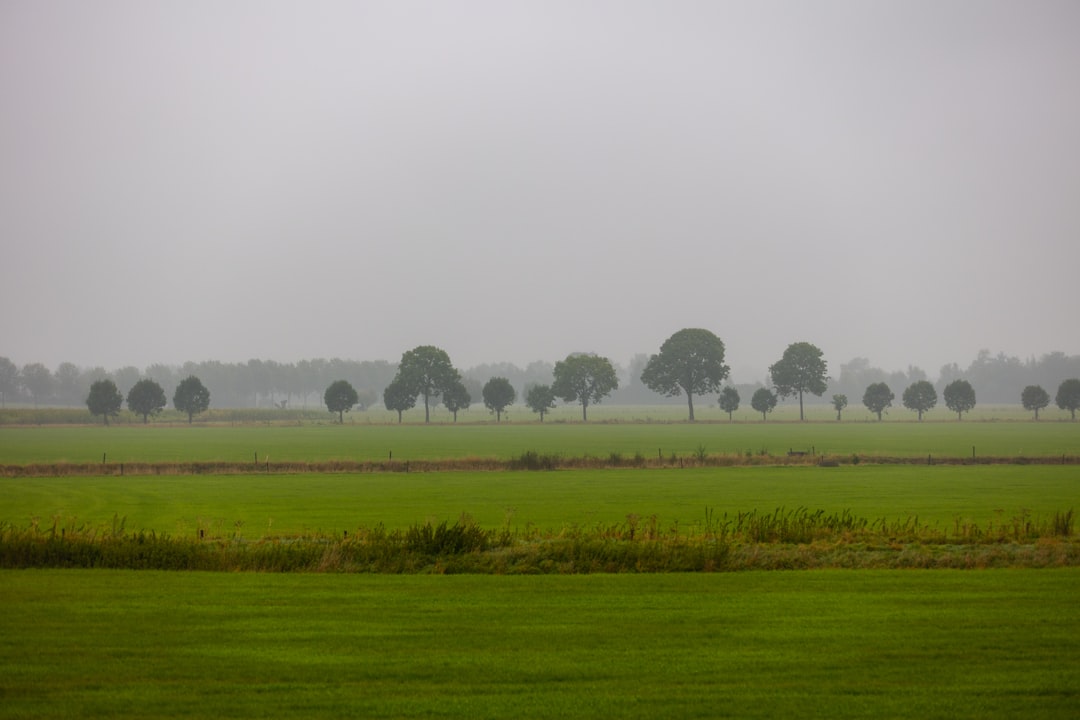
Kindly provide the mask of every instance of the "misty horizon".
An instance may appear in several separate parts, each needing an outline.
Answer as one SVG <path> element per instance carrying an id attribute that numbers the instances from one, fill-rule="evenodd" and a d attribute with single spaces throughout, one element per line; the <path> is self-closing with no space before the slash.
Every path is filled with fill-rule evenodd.
<path id="1" fill-rule="evenodd" d="M 790 343 L 807 340 L 824 350 L 832 374 L 855 357 L 892 370 L 964 365 L 984 350 L 1027 359 L 1056 351 L 1080 356 L 1073 288 L 1080 257 L 1080 42 L 1080 4 L 1062 0 L 929 2 L 596 2 L 312 2 L 228 0 L 213 5 L 125 0 L 44 3 L 11 0 L 0 7 L 0 238 L 4 253 L 0 299 L 0 350 L 18 364 L 136 367 L 213 359 L 235 363 L 258 357 L 286 363 L 308 358 L 396 359 L 418 344 L 441 346 L 461 369 L 494 362 L 554 362 L 573 352 L 595 352 L 625 366 L 682 327 L 705 327 L 723 339 L 735 379 L 761 380 Z"/>

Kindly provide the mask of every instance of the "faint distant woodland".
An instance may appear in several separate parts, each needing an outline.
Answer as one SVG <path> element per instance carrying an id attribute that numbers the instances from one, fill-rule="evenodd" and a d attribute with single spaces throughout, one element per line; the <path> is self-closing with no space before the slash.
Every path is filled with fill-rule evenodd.
<path id="1" fill-rule="evenodd" d="M 6 357 L 0 356 L 0 404 L 17 405 L 84 407 L 91 383 L 110 378 L 124 396 L 140 378 L 149 378 L 160 384 L 170 398 L 178 382 L 191 374 L 199 377 L 211 393 L 214 407 L 250 408 L 255 407 L 320 408 L 324 390 L 335 380 L 346 380 L 358 390 L 360 411 L 378 403 L 397 371 L 397 363 L 380 360 L 313 359 L 290 363 L 254 359 L 239 363 L 208 361 L 178 365 L 155 364 L 143 369 L 129 366 L 109 371 L 101 367 L 84 368 L 65 361 L 52 370 L 37 362 L 18 367 Z M 917 380 L 931 380 L 940 395 L 947 384 L 960 377 L 971 383 L 981 404 L 1006 403 L 1019 405 L 1021 391 L 1027 385 L 1039 385 L 1052 391 L 1065 379 L 1080 377 L 1080 356 L 1055 352 L 1026 360 L 982 350 L 966 368 L 952 362 L 942 367 L 934 379 L 919 367 L 909 366 L 906 370 L 888 371 L 873 366 L 865 358 L 855 358 L 831 371 L 827 391 L 820 397 L 807 396 L 807 403 L 828 404 L 832 395 L 843 394 L 850 398 L 861 398 L 867 386 L 883 381 L 897 394 Z M 554 364 L 538 360 L 522 368 L 508 362 L 483 364 L 462 371 L 462 380 L 476 404 L 482 396 L 483 385 L 492 377 L 506 377 L 522 399 L 532 385 L 551 384 Z M 685 404 L 685 398 L 663 396 L 642 385 L 641 374 L 650 356 L 638 353 L 625 365 L 616 364 L 620 387 L 604 400 L 605 404 Z M 745 399 L 766 382 L 744 382 L 732 383 Z M 715 405 L 716 397 L 702 399 Z"/>

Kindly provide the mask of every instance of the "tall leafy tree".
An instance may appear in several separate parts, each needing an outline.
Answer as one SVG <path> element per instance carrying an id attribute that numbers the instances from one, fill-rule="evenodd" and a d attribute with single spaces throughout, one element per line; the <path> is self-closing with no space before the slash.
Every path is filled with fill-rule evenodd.
<path id="1" fill-rule="evenodd" d="M 769 369 L 772 380 L 779 396 L 786 397 L 797 395 L 799 399 L 800 420 L 804 420 L 803 399 L 804 393 L 810 393 L 820 397 L 827 388 L 826 380 L 827 364 L 820 349 L 808 342 L 797 342 L 788 346 L 781 359 L 772 365 Z"/>
<path id="2" fill-rule="evenodd" d="M 618 387 L 618 378 L 610 361 L 605 357 L 588 354 L 572 354 L 564 360 L 556 362 L 553 370 L 554 378 L 552 389 L 555 395 L 567 402 L 578 402 L 582 405 L 583 421 L 587 421 L 587 409 L 589 405 L 598 403 Z"/>
<path id="3" fill-rule="evenodd" d="M 506 377 L 493 377 L 483 386 L 482 395 L 485 406 L 490 411 L 496 413 L 497 422 L 501 422 L 501 413 L 516 400 L 516 391 Z"/>
<path id="4" fill-rule="evenodd" d="M 359 402 L 358 394 L 354 387 L 346 380 L 336 380 L 328 386 L 324 394 L 324 401 L 329 411 L 339 413 L 339 424 L 343 424 L 343 413 L 348 411 Z"/>
<path id="5" fill-rule="evenodd" d="M 832 397 L 832 404 L 837 413 L 837 421 L 841 421 L 841 416 L 843 409 L 847 407 L 848 403 L 847 395 L 843 394 L 834 394 Z"/>
<path id="6" fill-rule="evenodd" d="M 921 423 L 923 414 L 937 405 L 937 393 L 932 384 L 926 380 L 921 380 L 913 383 L 906 388 L 902 395 L 902 404 L 907 408 L 918 413 L 918 419 Z"/>
<path id="7" fill-rule="evenodd" d="M 1037 422 L 1039 418 L 1039 411 L 1049 405 L 1050 401 L 1050 397 L 1046 390 L 1038 385 L 1028 385 L 1023 390 L 1021 396 L 1022 404 L 1024 408 L 1030 411 L 1034 411 L 1034 418 Z"/>
<path id="8" fill-rule="evenodd" d="M 777 396 L 767 388 L 762 387 L 756 390 L 751 399 L 751 407 L 755 410 L 762 413 L 763 421 L 767 421 L 767 414 L 773 410 L 777 403 Z"/>
<path id="9" fill-rule="evenodd" d="M 723 380 L 728 376 L 729 368 L 724 362 L 725 348 L 723 342 L 713 333 L 704 329 L 688 328 L 677 331 L 663 343 L 658 354 L 652 355 L 641 374 L 642 383 L 653 391 L 669 396 L 677 396 L 685 392 L 687 397 L 689 421 L 695 420 L 693 397 L 718 391 Z"/>
<path id="10" fill-rule="evenodd" d="M 32 363 L 24 366 L 21 372 L 22 384 L 31 395 L 36 408 L 40 401 L 47 400 L 52 394 L 54 379 L 52 374 L 47 367 L 40 363 Z"/>
<path id="11" fill-rule="evenodd" d="M 457 418 L 457 413 L 468 408 L 471 404 L 472 400 L 471 394 L 463 382 L 459 380 L 444 391 L 442 398 L 442 402 L 453 415 L 453 419 L 456 424 Z"/>
<path id="12" fill-rule="evenodd" d="M 1072 420 L 1075 420 L 1075 412 L 1080 406 L 1080 379 L 1073 378 L 1068 379 L 1061 383 L 1057 392 L 1055 400 L 1057 406 L 1061 409 L 1070 411 Z"/>
<path id="13" fill-rule="evenodd" d="M 144 378 L 137 381 L 128 392 L 127 401 L 128 408 L 138 415 L 143 416 L 144 424 L 148 423 L 148 416 L 156 415 L 166 407 L 167 401 L 164 389 L 155 381 L 149 378 Z"/>
<path id="14" fill-rule="evenodd" d="M 179 411 L 188 414 L 189 424 L 193 422 L 193 416 L 206 411 L 209 407 L 210 401 L 210 393 L 197 376 L 190 375 L 179 383 L 174 393 L 173 400 L 174 407 Z"/>
<path id="15" fill-rule="evenodd" d="M 539 413 L 541 422 L 543 422 L 544 416 L 549 410 L 554 408 L 556 397 L 550 385 L 543 384 L 530 386 L 526 394 L 525 403 L 534 412 Z"/>
<path id="16" fill-rule="evenodd" d="M 889 387 L 885 382 L 877 382 L 867 386 L 863 396 L 863 404 L 872 412 L 876 413 L 879 421 L 882 421 L 882 414 L 884 410 L 890 407 L 895 396 Z"/>
<path id="17" fill-rule="evenodd" d="M 7 357 L 0 357 L 0 406 L 4 405 L 15 397 L 19 386 L 19 371 L 17 366 Z"/>
<path id="18" fill-rule="evenodd" d="M 430 407 L 434 398 L 442 395 L 456 383 L 461 381 L 460 373 L 454 368 L 447 353 L 443 350 L 434 346 L 420 346 L 405 352 L 402 356 L 395 381 L 415 398 L 424 397 L 425 422 L 430 422 Z"/>
<path id="19" fill-rule="evenodd" d="M 70 362 L 63 362 L 58 365 L 54 374 L 56 399 L 63 405 L 70 406 L 78 404 L 85 396 L 88 389 L 82 382 L 82 374 L 78 367 Z"/>
<path id="20" fill-rule="evenodd" d="M 719 405 L 722 411 L 727 412 L 729 416 L 729 422 L 733 421 L 733 413 L 738 410 L 741 398 L 737 390 L 734 387 L 728 386 L 723 388 L 718 399 Z"/>
<path id="21" fill-rule="evenodd" d="M 105 425 L 109 425 L 109 416 L 114 417 L 118 415 L 122 405 L 123 399 L 121 394 L 112 380 L 105 379 L 94 382 L 91 386 L 86 401 L 87 407 L 93 416 L 102 415 Z"/>
<path id="22" fill-rule="evenodd" d="M 947 385 L 943 391 L 943 395 L 946 406 L 953 411 L 958 413 L 958 420 L 962 420 L 962 414 L 969 411 L 975 407 L 976 403 L 976 395 L 974 389 L 968 381 L 961 379 L 957 379 Z"/>
<path id="23" fill-rule="evenodd" d="M 398 415 L 398 421 L 401 425 L 403 412 L 414 407 L 417 399 L 417 394 L 413 392 L 401 382 L 395 378 L 385 389 L 383 393 L 383 399 L 385 407 L 391 411 L 396 411 Z"/>

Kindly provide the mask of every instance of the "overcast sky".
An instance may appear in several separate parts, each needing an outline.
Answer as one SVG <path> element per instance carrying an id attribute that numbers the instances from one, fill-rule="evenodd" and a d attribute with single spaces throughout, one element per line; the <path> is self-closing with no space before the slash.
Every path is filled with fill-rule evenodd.
<path id="1" fill-rule="evenodd" d="M 1080 5 L 1073 0 L 721 1 L 363 2 L 0 0 L 0 353 L 17 362 L 116 366 L 259 358 L 286 362 L 315 357 L 394 360 L 417 344 L 438 344 L 462 369 L 482 362 L 558 360 L 575 351 L 595 351 L 623 364 L 684 327 L 707 327 L 723 339 L 738 381 L 757 380 L 792 341 L 821 346 L 833 372 L 857 355 L 889 370 L 917 364 L 934 376 L 946 361 L 967 365 L 981 348 L 1027 357 L 1055 350 L 1079 354 L 1077 273 L 1080 262 Z"/>

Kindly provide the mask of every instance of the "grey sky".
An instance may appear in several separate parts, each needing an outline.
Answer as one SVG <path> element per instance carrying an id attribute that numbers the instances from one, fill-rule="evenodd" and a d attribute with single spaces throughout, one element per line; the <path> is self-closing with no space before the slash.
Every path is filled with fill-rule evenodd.
<path id="1" fill-rule="evenodd" d="M 573 351 L 596 351 L 624 363 L 683 327 L 708 327 L 724 340 L 739 380 L 757 379 L 791 341 L 807 340 L 821 346 L 832 369 L 858 355 L 890 370 L 916 363 L 935 376 L 942 362 L 969 363 L 981 347 L 1025 357 L 1055 350 L 1079 354 L 1076 290 L 1080 237 L 1080 4 L 1071 0 L 647 2 L 208 2 L 0 0 L 0 353 L 16 361 L 141 367 L 153 362 L 340 357 L 395 360 L 415 344 L 439 344 L 462 368 L 482 362 L 556 360 Z"/>

